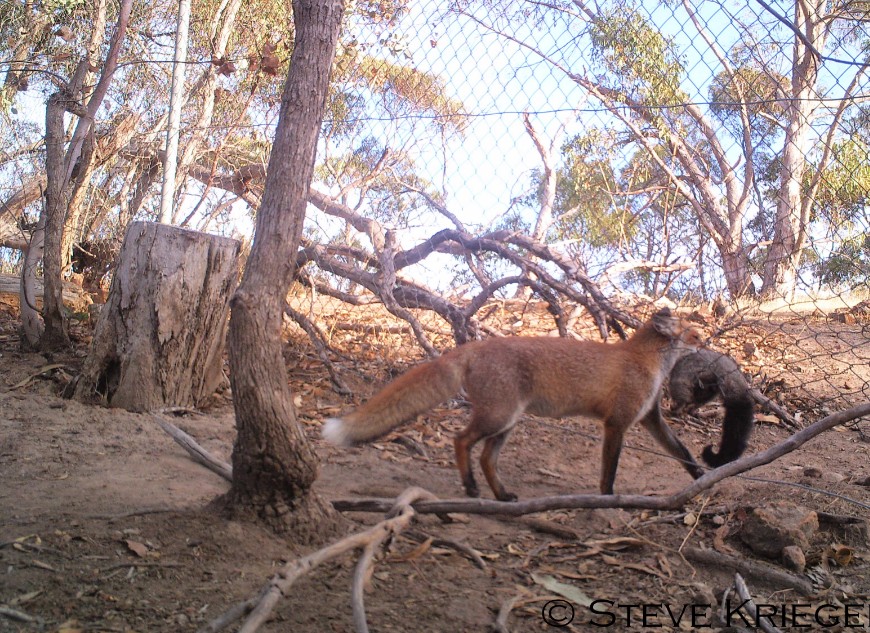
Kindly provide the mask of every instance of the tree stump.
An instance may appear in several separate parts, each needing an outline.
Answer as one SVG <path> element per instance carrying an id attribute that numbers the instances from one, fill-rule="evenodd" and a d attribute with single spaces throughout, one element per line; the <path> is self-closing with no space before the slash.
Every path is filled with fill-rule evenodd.
<path id="1" fill-rule="evenodd" d="M 239 241 L 155 223 L 135 222 L 130 225 L 123 244 L 107 302 L 100 314 L 90 352 L 75 386 L 74 398 L 87 402 L 99 402 L 133 411 L 147 411 L 173 406 L 198 408 L 205 404 L 224 380 L 222 369 L 230 298 L 237 284 Z"/>

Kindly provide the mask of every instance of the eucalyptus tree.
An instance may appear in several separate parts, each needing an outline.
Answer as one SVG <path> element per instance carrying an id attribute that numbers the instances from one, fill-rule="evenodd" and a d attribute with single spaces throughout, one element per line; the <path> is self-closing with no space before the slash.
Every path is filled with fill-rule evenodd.
<path id="1" fill-rule="evenodd" d="M 813 234 L 814 210 L 846 118 L 855 112 L 866 89 L 867 57 L 863 46 L 868 41 L 862 5 L 844 0 L 742 5 L 700 5 L 686 1 L 653 5 L 637 2 L 587 3 L 583 1 L 543 3 L 518 1 L 455 4 L 455 12 L 531 52 L 561 71 L 565 79 L 582 88 L 591 102 L 600 104 L 602 119 L 624 137 L 623 150 L 630 155 L 640 150 L 668 178 L 668 185 L 690 209 L 717 250 L 723 278 L 730 295 L 791 295 L 797 287 L 801 258 Z M 544 28 L 557 44 L 547 47 L 537 43 Z M 552 25 L 558 23 L 563 35 L 552 37 Z M 762 282 L 757 288 L 753 274 Z"/>

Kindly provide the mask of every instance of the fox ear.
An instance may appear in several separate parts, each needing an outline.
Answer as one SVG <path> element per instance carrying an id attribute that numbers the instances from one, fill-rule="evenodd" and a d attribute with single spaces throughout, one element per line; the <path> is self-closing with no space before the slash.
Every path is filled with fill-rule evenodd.
<path id="1" fill-rule="evenodd" d="M 653 329 L 660 334 L 669 338 L 678 338 L 682 330 L 680 320 L 672 316 L 669 308 L 664 308 L 653 315 L 651 322 Z"/>

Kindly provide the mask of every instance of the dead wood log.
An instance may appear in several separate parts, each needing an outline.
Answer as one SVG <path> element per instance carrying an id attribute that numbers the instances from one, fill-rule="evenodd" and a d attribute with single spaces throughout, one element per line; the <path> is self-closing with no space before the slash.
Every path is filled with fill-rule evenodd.
<path id="1" fill-rule="evenodd" d="M 135 222 L 131 225 L 125 238 L 107 302 L 100 315 L 91 349 L 75 387 L 75 398 L 84 401 L 98 401 L 133 411 L 148 411 L 173 406 L 199 408 L 205 404 L 224 380 L 223 363 L 229 301 L 237 282 L 239 241 L 154 223 Z"/>
<path id="2" fill-rule="evenodd" d="M 514 502 L 504 502 L 486 499 L 460 499 L 432 501 L 421 501 L 414 506 L 419 513 L 447 514 L 451 513 L 496 514 L 515 516 L 564 509 L 619 508 L 627 509 L 678 510 L 693 498 L 720 481 L 769 463 L 798 448 L 811 439 L 829 429 L 857 418 L 870 415 L 870 401 L 827 416 L 762 452 L 747 456 L 711 470 L 681 490 L 667 496 L 629 495 L 622 494 L 610 495 L 588 494 L 550 496 Z M 391 499 L 346 499 L 333 501 L 334 508 L 341 511 L 385 512 L 392 504 Z"/>
<path id="3" fill-rule="evenodd" d="M 87 312 L 88 308 L 93 302 L 87 292 L 77 285 L 71 282 L 64 282 L 63 289 L 63 303 L 74 312 Z M 15 305 L 19 303 L 21 278 L 17 275 L 0 275 L 0 300 Z M 44 288 L 41 279 L 36 279 L 35 291 L 36 307 L 41 307 Z"/>
<path id="4" fill-rule="evenodd" d="M 232 624 L 236 619 L 246 613 L 250 614 L 240 628 L 238 633 L 253 633 L 268 620 L 279 600 L 288 594 L 294 582 L 321 564 L 352 550 L 363 548 L 372 555 L 363 558 L 370 561 L 377 546 L 388 541 L 407 527 L 416 515 L 412 504 L 419 499 L 434 499 L 432 494 L 420 488 L 408 488 L 395 500 L 387 519 L 368 529 L 351 535 L 306 556 L 289 562 L 276 573 L 267 585 L 260 590 L 256 604 L 251 608 L 253 599 L 249 599 L 235 606 L 201 629 L 197 633 L 214 633 Z M 354 619 L 358 626 L 361 621 L 364 628 L 357 628 L 358 632 L 368 630 L 360 597 L 360 605 L 356 608 L 361 610 L 358 618 L 355 612 Z M 361 592 L 355 580 L 354 593 Z M 365 563 L 362 567 L 364 572 L 369 563 Z"/>
<path id="5" fill-rule="evenodd" d="M 716 567 L 729 569 L 783 587 L 791 588 L 807 596 L 813 595 L 814 591 L 812 584 L 809 580 L 794 575 L 762 562 L 725 554 L 712 550 L 708 550 L 692 547 L 682 549 L 682 555 L 689 561 L 701 563 Z"/>

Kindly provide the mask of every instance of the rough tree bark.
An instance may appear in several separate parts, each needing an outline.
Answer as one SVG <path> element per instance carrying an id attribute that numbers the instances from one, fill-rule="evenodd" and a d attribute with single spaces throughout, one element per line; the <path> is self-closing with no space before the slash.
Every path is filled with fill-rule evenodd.
<path id="1" fill-rule="evenodd" d="M 64 258 L 62 250 L 70 199 L 76 190 L 84 185 L 93 156 L 94 138 L 94 121 L 112 80 L 131 14 L 133 0 L 122 0 L 115 28 L 100 77 L 85 106 L 79 103 L 78 99 L 101 42 L 104 28 L 105 1 L 98 3 L 98 17 L 86 56 L 80 61 L 69 81 L 49 99 L 46 111 L 46 177 L 47 183 L 45 203 L 22 270 L 22 339 L 26 346 L 36 347 L 35 341 L 44 350 L 51 351 L 69 344 L 66 319 L 62 306 L 62 273 Z M 43 261 L 45 292 L 41 325 L 33 313 L 32 304 L 27 295 L 40 257 Z M 63 120 L 65 111 L 75 114 L 79 120 L 65 155 L 63 149 L 65 139 Z"/>
<path id="2" fill-rule="evenodd" d="M 108 299 L 96 327 L 92 347 L 75 387 L 75 398 L 85 401 L 101 400 L 110 405 L 134 411 L 149 411 L 169 406 L 198 407 L 205 405 L 223 380 L 222 367 L 230 297 L 236 285 L 240 244 L 235 240 L 152 223 L 136 222 L 131 225 L 124 242 Z"/>
<path id="3" fill-rule="evenodd" d="M 285 300 L 293 275 L 313 170 L 317 142 L 343 9 L 342 0 L 293 0 L 293 10 L 296 38 L 284 91 L 252 247 L 239 288 L 232 299 L 228 346 L 237 432 L 232 458 L 234 478 L 226 500 L 226 511 L 233 517 L 258 519 L 277 532 L 292 534 L 296 540 L 308 542 L 322 540 L 337 528 L 339 519 L 333 508 L 310 489 L 318 474 L 318 460 L 296 419 L 282 353 L 281 330 Z"/>

